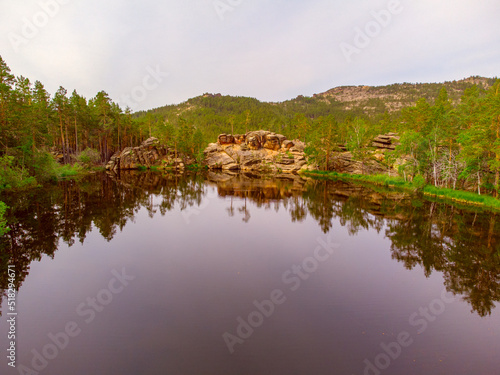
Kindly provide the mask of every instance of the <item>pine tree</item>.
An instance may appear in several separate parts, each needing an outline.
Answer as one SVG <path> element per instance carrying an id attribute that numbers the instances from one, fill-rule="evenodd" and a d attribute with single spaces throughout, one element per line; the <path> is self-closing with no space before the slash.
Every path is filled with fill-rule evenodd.
<path id="1" fill-rule="evenodd" d="M 14 75 L 12 75 L 10 69 L 0 55 L 0 141 L 3 148 L 7 151 L 9 144 L 9 135 L 12 131 L 11 127 L 12 103 L 12 90 L 15 80 Z"/>
<path id="2" fill-rule="evenodd" d="M 68 103 L 68 99 L 66 96 L 67 90 L 61 86 L 60 86 L 53 98 L 52 103 L 54 108 L 57 113 L 58 120 L 60 133 L 61 144 L 63 151 L 64 162 L 67 163 L 69 162 L 69 149 L 64 134 L 64 125 L 67 119 Z"/>
<path id="3" fill-rule="evenodd" d="M 489 130 L 490 150 L 494 157 L 490 160 L 489 165 L 490 169 L 495 175 L 494 185 L 495 189 L 495 194 L 498 198 L 500 190 L 500 80 L 497 80 L 495 84 L 489 89 L 485 101 L 485 106 L 487 109 L 487 119 L 490 124 Z"/>

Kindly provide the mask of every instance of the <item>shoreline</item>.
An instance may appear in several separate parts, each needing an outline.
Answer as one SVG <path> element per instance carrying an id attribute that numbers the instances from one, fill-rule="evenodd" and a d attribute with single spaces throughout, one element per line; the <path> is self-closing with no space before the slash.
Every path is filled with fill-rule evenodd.
<path id="1" fill-rule="evenodd" d="M 414 194 L 419 194 L 424 198 L 429 200 L 434 199 L 445 202 L 452 202 L 464 205 L 478 207 L 490 210 L 494 212 L 500 212 L 500 200 L 490 195 L 480 195 L 476 193 L 466 191 L 435 187 L 431 185 L 419 186 L 413 184 L 405 181 L 398 177 L 392 177 L 385 175 L 363 175 L 318 171 L 309 171 L 300 173 L 311 178 L 322 178 L 330 180 L 338 180 L 385 187 L 402 191 Z"/>

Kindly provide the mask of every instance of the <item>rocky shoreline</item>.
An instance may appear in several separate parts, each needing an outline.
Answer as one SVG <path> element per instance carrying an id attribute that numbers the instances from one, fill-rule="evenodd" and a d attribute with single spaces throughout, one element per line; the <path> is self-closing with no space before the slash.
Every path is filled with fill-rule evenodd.
<path id="1" fill-rule="evenodd" d="M 301 140 L 289 140 L 283 135 L 263 130 L 249 132 L 245 134 L 220 134 L 216 143 L 209 144 L 204 151 L 203 165 L 210 171 L 236 171 L 258 173 L 287 174 L 318 170 L 318 166 L 308 160 L 304 151 L 306 146 Z M 105 167 L 109 171 L 148 169 L 167 169 L 182 171 L 189 165 L 196 164 L 196 160 L 181 154 L 169 147 L 161 144 L 157 138 L 151 137 L 137 147 L 127 147 L 113 155 Z M 352 153 L 340 147 L 341 151 L 332 152 L 329 159 L 328 170 L 341 173 L 358 174 L 374 174 L 381 173 L 395 175 L 396 171 L 395 166 L 388 168 L 386 161 L 386 153 L 394 151 L 399 141 L 399 137 L 394 132 L 383 135 L 379 135 L 371 141 L 370 146 L 369 157 L 362 161 L 356 160 Z"/>

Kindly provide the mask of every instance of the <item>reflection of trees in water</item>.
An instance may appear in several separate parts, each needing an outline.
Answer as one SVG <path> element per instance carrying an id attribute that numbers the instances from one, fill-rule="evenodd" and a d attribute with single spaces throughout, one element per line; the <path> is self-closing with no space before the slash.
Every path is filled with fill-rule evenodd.
<path id="1" fill-rule="evenodd" d="M 462 296 L 480 316 L 488 315 L 500 299 L 500 224 L 496 214 L 482 213 L 459 209 L 447 204 L 423 201 L 398 193 L 380 193 L 360 186 L 338 181 L 326 181 L 317 180 L 304 183 L 302 191 L 292 196 L 276 196 L 294 220 L 304 220 L 308 214 L 317 221 L 322 230 L 326 233 L 330 230 L 334 219 L 347 228 L 349 234 L 354 235 L 361 230 L 374 229 L 379 233 L 385 228 L 385 234 L 391 241 L 392 258 L 403 263 L 406 268 L 411 269 L 418 265 L 422 267 L 427 277 L 434 271 L 442 272 L 447 290 Z M 253 193 L 252 200 L 261 205 L 269 202 L 259 194 Z"/>
<path id="2" fill-rule="evenodd" d="M 32 261 L 40 261 L 43 255 L 53 257 L 59 246 L 60 239 L 71 247 L 76 241 L 83 243 L 88 232 L 96 228 L 103 237 L 110 241 L 118 231 L 122 229 L 129 220 L 134 220 L 135 215 L 143 206 L 147 209 L 149 216 L 153 217 L 158 210 L 163 215 L 177 206 L 183 209 L 191 205 L 199 205 L 205 193 L 203 180 L 197 176 L 186 178 L 173 175 L 166 176 L 150 173 L 123 173 L 119 182 L 104 174 L 90 176 L 79 182 L 73 181 L 62 181 L 55 185 L 50 185 L 21 194 L 5 194 L 2 198 L 10 208 L 7 213 L 7 219 L 11 230 L 0 239 L 0 287 L 3 296 L 7 283 L 7 265 L 14 265 L 16 272 L 16 285 L 18 290 L 29 271 L 29 266 Z M 154 203 L 157 197 L 160 203 Z"/>
<path id="3" fill-rule="evenodd" d="M 347 227 L 350 234 L 355 234 L 362 229 L 374 228 L 379 232 L 385 227 L 385 234 L 391 241 L 392 258 L 404 264 L 406 268 L 411 269 L 418 265 L 422 267 L 427 277 L 435 270 L 442 272 L 447 290 L 462 296 L 480 316 L 488 315 L 500 299 L 500 221 L 495 213 L 480 213 L 461 209 L 442 203 L 420 201 L 416 199 L 411 200 L 399 194 L 379 194 L 371 190 L 341 182 L 321 181 L 305 192 L 304 196 L 309 212 L 319 223 L 324 231 L 331 229 L 331 218 L 337 218 L 342 225 Z"/>
<path id="4" fill-rule="evenodd" d="M 500 226 L 497 219 L 498 214 L 481 214 L 459 210 L 451 206 L 435 203 L 429 203 L 417 208 L 408 206 L 408 215 L 404 220 L 392 221 L 388 224 L 387 236 L 391 239 L 393 258 L 404 263 L 408 270 L 420 264 L 428 277 L 434 270 L 443 272 L 446 287 L 450 291 L 463 295 L 465 300 L 471 304 L 473 310 L 482 316 L 488 315 L 494 307 L 494 303 L 500 301 Z"/>
<path id="5" fill-rule="evenodd" d="M 88 232 L 95 227 L 109 242 L 143 206 L 152 218 L 159 212 L 162 216 L 174 208 L 181 210 L 200 206 L 211 185 L 216 187 L 219 196 L 228 198 L 227 215 L 240 218 L 247 223 L 251 218 L 251 208 L 286 209 L 292 221 L 302 222 L 309 214 L 326 234 L 331 229 L 335 218 L 352 235 L 366 229 L 385 230 L 385 235 L 391 239 L 392 258 L 402 263 L 410 270 L 419 264 L 428 276 L 435 270 L 443 273 L 447 289 L 462 296 L 480 316 L 489 314 L 500 297 L 500 222 L 495 214 L 477 213 L 461 210 L 445 204 L 419 201 L 398 193 L 384 194 L 360 186 L 337 181 L 306 180 L 299 177 L 288 179 L 272 179 L 250 178 L 243 175 L 221 179 L 213 175 L 206 176 L 197 175 L 185 176 L 150 173 L 122 173 L 119 178 L 112 178 L 104 174 L 97 174 L 79 182 L 66 181 L 22 194 L 1 197 L 11 207 L 7 217 L 11 231 L 0 240 L 0 288 L 4 289 L 7 284 L 7 264 L 15 264 L 18 289 L 28 273 L 30 263 L 46 255 L 53 257 L 61 240 L 71 246 L 77 241 L 83 243 Z"/>

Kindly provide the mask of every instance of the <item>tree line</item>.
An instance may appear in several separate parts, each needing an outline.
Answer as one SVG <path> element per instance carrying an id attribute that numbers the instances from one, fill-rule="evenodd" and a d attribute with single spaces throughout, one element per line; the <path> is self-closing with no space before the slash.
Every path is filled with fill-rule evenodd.
<path id="1" fill-rule="evenodd" d="M 32 169 L 41 151 L 56 150 L 60 152 L 65 163 L 71 162 L 82 150 L 91 149 L 98 151 L 101 161 L 106 161 L 116 149 L 126 145 L 133 145 L 142 140 L 141 126 L 137 121 L 133 121 L 129 110 L 124 111 L 110 99 L 106 91 L 101 91 L 89 101 L 75 90 L 69 96 L 66 88 L 60 87 L 52 97 L 40 81 L 32 82 L 24 76 L 14 77 L 4 60 L 0 56 L 0 151 L 2 155 L 9 155 L 15 158 L 18 165 Z"/>
<path id="2" fill-rule="evenodd" d="M 242 134 L 252 130 L 263 129 L 283 134 L 290 139 L 299 139 L 308 143 L 307 153 L 324 169 L 328 169 L 334 151 L 349 150 L 355 159 L 363 161 L 374 157 L 369 147 L 374 136 L 388 132 L 397 132 L 402 139 L 395 152 L 386 154 L 385 164 L 397 166 L 399 174 L 408 181 L 418 177 L 435 186 L 498 193 L 500 181 L 500 82 L 488 80 L 489 89 L 466 82 L 450 86 L 425 85 L 422 96 L 415 104 L 396 111 L 383 110 L 383 97 L 377 99 L 377 107 L 382 107 L 375 114 L 358 106 L 346 111 L 344 103 L 320 97 L 302 97 L 280 103 L 267 103 L 251 98 L 205 94 L 177 105 L 170 105 L 145 112 L 132 113 L 113 102 L 104 90 L 88 100 L 74 91 L 70 94 L 61 86 L 52 97 L 39 81 L 32 82 L 23 76 L 15 77 L 0 56 L 0 162 L 4 169 L 16 167 L 28 176 L 43 174 L 44 165 L 48 163 L 47 151 L 58 151 L 64 163 L 68 164 L 82 159 L 89 161 L 89 154 L 103 164 L 117 151 L 129 146 L 136 146 L 149 137 L 153 136 L 184 154 L 201 161 L 205 145 L 215 141 L 220 133 Z M 398 89 L 398 84 L 384 88 L 388 93 Z M 453 87 L 451 99 L 445 87 Z M 428 90 L 440 88 L 433 97 Z M 461 99 L 457 100 L 456 86 L 460 89 Z"/>

